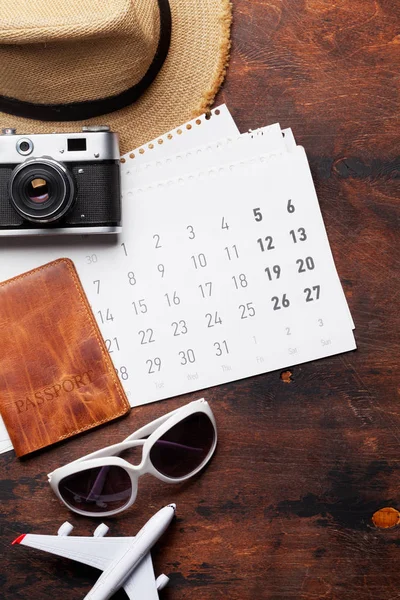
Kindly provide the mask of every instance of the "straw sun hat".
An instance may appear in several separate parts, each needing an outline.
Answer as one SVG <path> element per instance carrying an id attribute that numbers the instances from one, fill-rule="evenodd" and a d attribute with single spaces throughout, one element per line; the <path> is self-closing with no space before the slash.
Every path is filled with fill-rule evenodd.
<path id="1" fill-rule="evenodd" d="M 122 154 L 207 110 L 224 78 L 230 45 L 231 3 L 226 0 L 0 0 L 0 128 L 16 128 L 19 133 L 37 133 L 79 131 L 83 125 L 107 125 L 120 134 Z"/>

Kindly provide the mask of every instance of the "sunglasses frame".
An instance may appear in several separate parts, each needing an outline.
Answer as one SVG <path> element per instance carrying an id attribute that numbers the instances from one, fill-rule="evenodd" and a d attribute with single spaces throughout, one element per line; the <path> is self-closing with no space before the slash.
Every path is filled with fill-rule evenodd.
<path id="1" fill-rule="evenodd" d="M 47 475 L 49 483 L 56 496 L 71 510 L 81 515 L 100 518 L 117 514 L 129 508 L 135 501 L 137 494 L 139 476 L 146 474 L 150 474 L 167 483 L 180 483 L 192 477 L 202 470 L 214 453 L 217 443 L 217 430 L 215 418 L 207 401 L 201 398 L 162 416 L 139 429 L 118 444 L 114 444 L 84 456 L 55 470 Z M 214 440 L 209 452 L 198 468 L 192 471 L 187 475 L 179 478 L 171 478 L 159 472 L 152 463 L 150 457 L 150 452 L 155 442 L 174 426 L 187 417 L 196 413 L 203 413 L 209 417 L 214 429 Z M 59 483 L 66 477 L 88 469 L 108 466 L 118 466 L 123 468 L 128 474 L 131 480 L 132 490 L 131 496 L 127 503 L 120 508 L 111 511 L 99 512 L 91 512 L 77 509 L 66 502 L 59 492 Z M 122 451 L 139 446 L 143 446 L 141 462 L 137 465 L 133 465 L 126 460 L 118 456 Z"/>

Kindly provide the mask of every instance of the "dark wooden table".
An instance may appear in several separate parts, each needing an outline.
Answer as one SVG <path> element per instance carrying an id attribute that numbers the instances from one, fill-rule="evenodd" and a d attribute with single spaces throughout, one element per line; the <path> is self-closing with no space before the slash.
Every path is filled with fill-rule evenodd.
<path id="1" fill-rule="evenodd" d="M 400 8 L 397 0 L 234 0 L 235 15 L 232 61 L 220 101 L 226 101 L 242 130 L 276 122 L 292 127 L 298 140 L 307 150 L 325 222 L 339 272 L 356 324 L 358 351 L 295 367 L 289 384 L 276 372 L 204 391 L 217 417 L 220 440 L 217 454 L 204 474 L 183 486 L 171 487 L 149 477 L 142 479 L 136 505 L 117 518 L 107 520 L 113 535 L 133 535 L 154 511 L 171 500 L 178 503 L 178 519 L 153 552 L 156 570 L 166 572 L 173 580 L 162 596 L 166 600 L 229 598 L 233 600 L 322 600 L 390 600 L 400 597 L 400 527 L 386 530 L 375 528 L 370 518 L 379 507 L 400 508 L 399 296 L 399 110 Z M 67 517 L 80 534 L 92 534 L 95 522 L 66 512 L 51 492 L 45 474 L 73 458 L 123 438 L 141 424 L 202 394 L 196 394 L 137 409 L 126 419 L 75 439 L 32 458 L 18 462 L 12 453 L 1 456 L 1 558 L 0 596 L 6 600 L 28 599 L 83 598 L 96 579 L 96 571 L 66 560 L 10 546 L 11 539 L 23 532 L 53 533 Z"/>

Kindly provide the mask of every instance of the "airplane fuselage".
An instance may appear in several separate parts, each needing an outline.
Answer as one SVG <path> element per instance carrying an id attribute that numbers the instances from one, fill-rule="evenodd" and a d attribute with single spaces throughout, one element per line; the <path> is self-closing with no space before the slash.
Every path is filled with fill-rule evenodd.
<path id="1" fill-rule="evenodd" d="M 146 551 L 138 555 L 138 548 L 132 545 L 125 554 L 116 558 L 110 565 L 107 570 L 102 574 L 84 600 L 109 600 L 123 585 L 133 572 L 135 568 L 144 557 L 146 555 Z"/>
<path id="2" fill-rule="evenodd" d="M 175 505 L 171 505 L 162 509 L 151 518 L 132 541 L 132 543 L 124 553 L 117 556 L 103 573 L 89 593 L 85 596 L 84 600 L 109 600 L 124 584 L 134 571 L 137 566 L 143 559 L 168 527 L 175 513 Z"/>

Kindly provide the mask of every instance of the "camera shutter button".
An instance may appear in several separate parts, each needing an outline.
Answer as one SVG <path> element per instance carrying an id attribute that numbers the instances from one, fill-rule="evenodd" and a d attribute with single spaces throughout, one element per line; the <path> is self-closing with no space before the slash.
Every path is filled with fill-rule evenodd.
<path id="1" fill-rule="evenodd" d="M 110 132 L 110 127 L 108 126 L 103 125 L 100 125 L 96 126 L 83 126 L 82 128 L 82 132 Z"/>

